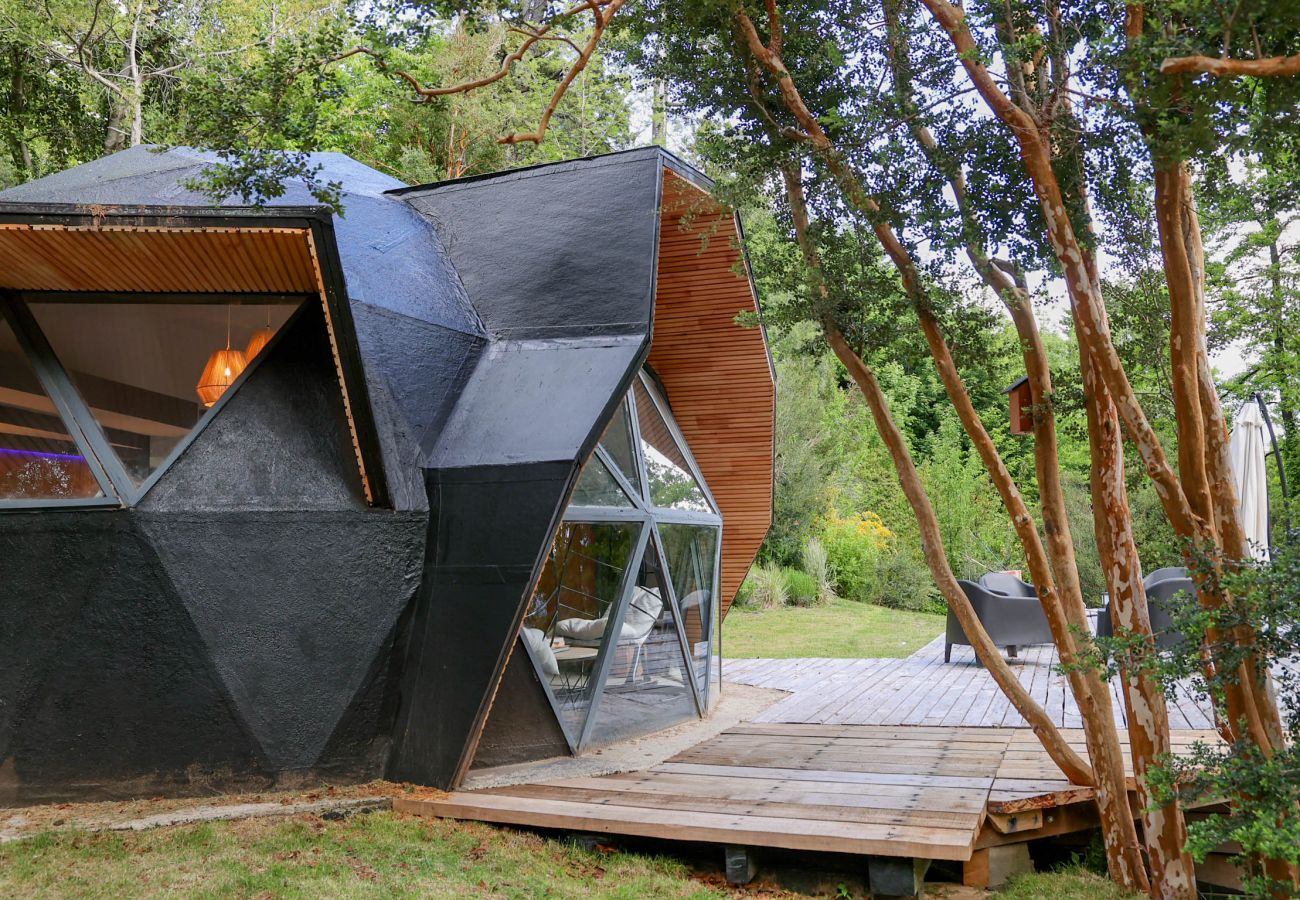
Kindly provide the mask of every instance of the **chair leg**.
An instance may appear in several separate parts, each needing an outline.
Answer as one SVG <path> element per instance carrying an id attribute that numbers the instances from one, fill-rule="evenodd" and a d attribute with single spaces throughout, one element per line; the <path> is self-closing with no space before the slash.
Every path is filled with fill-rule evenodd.
<path id="1" fill-rule="evenodd" d="M 1009 645 L 1007 648 L 1007 654 L 1009 658 L 1017 658 L 1018 654 L 1018 649 L 1016 645 Z"/>
<path id="2" fill-rule="evenodd" d="M 951 660 L 952 643 L 945 643 L 944 662 L 948 664 Z"/>

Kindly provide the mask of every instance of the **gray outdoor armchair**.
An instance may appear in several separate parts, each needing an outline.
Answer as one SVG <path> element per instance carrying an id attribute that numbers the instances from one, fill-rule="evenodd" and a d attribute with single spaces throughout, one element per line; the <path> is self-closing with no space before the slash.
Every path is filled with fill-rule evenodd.
<path id="1" fill-rule="evenodd" d="M 1015 657 L 1018 647 L 1053 642 L 1050 629 L 1036 594 L 1026 597 L 996 593 L 974 582 L 963 580 L 959 583 L 974 609 L 976 615 L 996 646 L 1006 648 L 1010 656 Z M 945 662 L 950 662 L 952 645 L 956 644 L 967 645 L 971 644 L 953 613 L 948 611 L 945 640 Z"/>
<path id="2" fill-rule="evenodd" d="M 981 576 L 979 585 L 994 593 L 1001 594 L 1012 597 L 1037 597 L 1036 590 L 1034 586 L 1007 572 L 988 572 Z"/>
<path id="3" fill-rule="evenodd" d="M 1181 593 L 1194 597 L 1196 593 L 1194 582 L 1190 577 L 1187 569 L 1179 567 L 1170 567 L 1157 570 L 1144 579 L 1151 627 L 1159 649 L 1168 650 L 1177 647 L 1184 639 L 1183 635 L 1175 629 L 1168 610 L 1175 597 Z M 1112 622 L 1111 604 L 1109 601 L 1098 618 L 1097 637 L 1112 637 L 1114 633 Z"/>

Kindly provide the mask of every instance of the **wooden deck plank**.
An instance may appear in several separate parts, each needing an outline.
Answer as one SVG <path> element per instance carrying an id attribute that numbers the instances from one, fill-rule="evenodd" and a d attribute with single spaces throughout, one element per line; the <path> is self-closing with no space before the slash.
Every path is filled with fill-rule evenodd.
<path id="1" fill-rule="evenodd" d="M 629 807 L 612 808 L 598 804 L 483 794 L 476 792 L 455 792 L 440 800 L 394 799 L 394 810 L 401 812 L 501 823 L 693 841 L 791 849 L 931 858 L 964 861 L 971 856 L 973 837 L 967 830 L 794 819 L 658 808 L 654 806 L 636 807 L 633 815 L 628 814 Z"/>

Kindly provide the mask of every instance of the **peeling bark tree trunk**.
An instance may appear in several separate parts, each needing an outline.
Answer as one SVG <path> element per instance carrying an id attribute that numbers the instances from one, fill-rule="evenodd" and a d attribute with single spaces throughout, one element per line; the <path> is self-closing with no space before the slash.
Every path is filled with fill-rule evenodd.
<path id="1" fill-rule="evenodd" d="M 1092 464 L 1091 477 L 1094 530 L 1110 596 L 1113 633 L 1138 637 L 1152 653 L 1154 645 L 1139 556 L 1133 535 L 1125 481 L 1123 442 L 1118 417 L 1109 395 L 1085 353 L 1080 358 Z M 1197 895 L 1193 860 L 1184 849 L 1187 837 L 1186 823 L 1177 801 L 1157 807 L 1148 788 L 1148 769 L 1164 754 L 1171 752 L 1168 715 L 1162 688 L 1140 668 L 1122 672 L 1129 735 L 1151 877 L 1150 894 L 1160 898 L 1193 898 Z"/>

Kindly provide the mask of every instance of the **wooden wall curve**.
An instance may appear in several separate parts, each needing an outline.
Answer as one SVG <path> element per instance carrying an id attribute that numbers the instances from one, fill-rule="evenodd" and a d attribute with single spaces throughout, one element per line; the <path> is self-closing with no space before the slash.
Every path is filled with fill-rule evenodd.
<path id="1" fill-rule="evenodd" d="M 664 173 L 654 326 L 649 362 L 663 382 L 675 417 L 718 505 L 724 519 L 721 582 L 722 608 L 725 615 L 772 522 L 775 409 L 775 378 L 763 328 L 738 325 L 735 318 L 741 312 L 758 313 L 757 298 L 742 250 L 735 213 L 713 201 L 707 193 L 669 170 Z"/>

